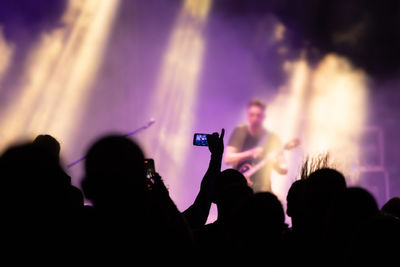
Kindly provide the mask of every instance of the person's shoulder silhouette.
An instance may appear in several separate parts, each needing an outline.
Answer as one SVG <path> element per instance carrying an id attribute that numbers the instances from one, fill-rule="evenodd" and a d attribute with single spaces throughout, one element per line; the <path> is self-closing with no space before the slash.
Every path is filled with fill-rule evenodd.
<path id="1" fill-rule="evenodd" d="M 141 258 L 150 255 L 154 248 L 161 246 L 165 250 L 171 251 L 187 246 L 189 250 L 191 240 L 182 216 L 170 198 L 160 176 L 156 175 L 154 183 L 150 189 L 145 170 L 144 153 L 137 143 L 126 137 L 115 135 L 110 135 L 100 139 L 91 146 L 86 156 L 85 169 L 85 176 L 82 181 L 82 187 L 87 198 L 92 202 L 93 208 L 86 208 L 89 223 L 86 238 L 92 247 L 91 251 L 96 255 L 97 259 L 104 257 L 105 253 L 134 262 L 136 257 Z M 179 251 L 175 251 L 170 255 L 175 255 Z"/>
<path id="2" fill-rule="evenodd" d="M 238 224 L 242 215 L 242 211 L 253 194 L 252 190 L 247 184 L 245 177 L 238 171 L 234 169 L 227 169 L 216 175 L 215 180 L 212 200 L 217 205 L 218 217 L 215 222 L 204 226 L 195 231 L 194 235 L 197 247 L 202 252 L 204 256 L 210 257 L 225 258 L 229 255 L 232 258 L 242 255 L 237 253 L 240 246 L 237 242 L 237 234 L 239 233 Z M 208 254 L 204 254 L 208 251 Z"/>
<path id="3" fill-rule="evenodd" d="M 400 247 L 398 240 L 400 240 L 400 220 L 396 217 L 382 213 L 379 213 L 369 220 L 356 232 L 355 237 L 351 240 L 349 248 L 346 252 L 347 260 L 346 264 L 349 266 L 370 266 L 374 265 L 385 266 L 389 266 L 398 261 L 398 254 Z"/>
<path id="4" fill-rule="evenodd" d="M 400 197 L 393 197 L 383 205 L 381 210 L 385 213 L 396 217 L 400 219 Z"/>

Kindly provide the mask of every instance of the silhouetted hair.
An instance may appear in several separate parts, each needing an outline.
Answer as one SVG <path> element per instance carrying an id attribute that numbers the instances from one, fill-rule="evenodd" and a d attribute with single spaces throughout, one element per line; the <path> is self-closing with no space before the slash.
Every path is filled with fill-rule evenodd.
<path id="1" fill-rule="evenodd" d="M 319 154 L 313 157 L 307 156 L 304 161 L 301 168 L 300 173 L 300 179 L 302 180 L 307 179 L 310 175 L 312 173 L 318 170 L 331 167 L 335 167 L 333 166 L 329 166 L 329 153 L 324 153 L 326 154 Z"/>
<path id="2" fill-rule="evenodd" d="M 259 99 L 251 99 L 253 100 L 249 101 L 247 107 L 249 108 L 253 106 L 256 106 L 262 109 L 263 110 L 265 110 L 267 105 L 266 104 L 266 103 Z"/>

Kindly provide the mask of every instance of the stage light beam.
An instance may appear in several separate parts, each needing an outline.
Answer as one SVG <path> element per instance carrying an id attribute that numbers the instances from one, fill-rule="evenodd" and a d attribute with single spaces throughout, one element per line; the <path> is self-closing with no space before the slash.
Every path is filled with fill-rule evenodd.
<path id="1" fill-rule="evenodd" d="M 154 136 L 150 136 L 144 141 L 148 151 L 155 156 L 157 162 L 163 162 L 166 157 L 168 157 L 168 166 L 162 170 L 163 174 L 170 178 L 171 188 L 178 190 L 179 186 L 179 180 L 171 180 L 174 177 L 179 177 L 179 173 L 183 170 L 187 149 L 190 144 L 185 142 L 192 133 L 193 115 L 196 109 L 196 105 L 197 87 L 201 72 L 205 48 L 205 41 L 203 37 L 203 30 L 211 5 L 211 0 L 205 0 L 201 1 L 193 0 L 185 0 L 177 17 L 161 64 L 159 78 L 154 90 L 151 98 L 153 103 L 150 107 L 150 111 L 158 122 L 156 126 L 158 130 L 154 132 Z"/>
<path id="2" fill-rule="evenodd" d="M 2 88 L 1 83 L 3 78 L 7 72 L 8 67 L 11 63 L 14 52 L 14 46 L 8 43 L 7 42 L 4 36 L 3 31 L 1 25 L 0 26 L 0 91 Z"/>
<path id="3" fill-rule="evenodd" d="M 303 57 L 293 62 L 286 62 L 283 67 L 288 76 L 286 84 L 280 88 L 278 94 L 268 107 L 266 127 L 279 135 L 283 143 L 287 142 L 295 138 L 301 138 L 302 124 L 304 117 L 303 113 L 312 70 L 306 60 Z M 286 195 L 289 188 L 297 174 L 301 160 L 298 151 L 284 152 L 288 168 L 288 173 L 285 178 L 275 172 L 271 172 L 271 180 L 273 192 L 275 193 L 284 205 L 286 205 Z"/>
<path id="4" fill-rule="evenodd" d="M 53 134 L 67 145 L 75 124 L 79 123 L 91 88 L 91 84 L 95 77 L 101 62 L 103 51 L 119 2 L 118 0 L 113 1 L 101 0 L 103 1 L 89 0 L 84 1 L 76 0 L 69 0 L 67 9 L 61 20 L 62 27 L 57 28 L 49 33 L 43 33 L 36 44 L 32 48 L 24 65 L 24 71 L 21 76 L 18 91 L 2 116 L 0 134 L 2 140 L 0 147 L 4 148 L 16 140 L 28 138 L 43 132 Z"/>

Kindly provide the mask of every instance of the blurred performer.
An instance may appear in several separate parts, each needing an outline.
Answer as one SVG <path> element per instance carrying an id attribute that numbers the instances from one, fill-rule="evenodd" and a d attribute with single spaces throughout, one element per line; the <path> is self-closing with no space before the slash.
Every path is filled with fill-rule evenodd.
<path id="1" fill-rule="evenodd" d="M 271 191 L 271 182 L 270 178 L 272 169 L 283 175 L 287 173 L 287 165 L 284 156 L 281 141 L 277 135 L 269 131 L 263 127 L 263 122 L 265 118 L 266 103 L 256 99 L 249 102 L 247 108 L 247 124 L 237 126 L 233 131 L 229 140 L 225 155 L 225 163 L 242 172 L 249 184 L 255 192 L 262 191 Z"/>

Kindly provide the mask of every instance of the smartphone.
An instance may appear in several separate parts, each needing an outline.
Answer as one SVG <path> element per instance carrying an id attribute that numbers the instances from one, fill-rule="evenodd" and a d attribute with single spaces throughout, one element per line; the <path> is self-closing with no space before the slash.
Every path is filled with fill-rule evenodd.
<path id="1" fill-rule="evenodd" d="M 209 136 L 209 134 L 195 133 L 193 139 L 193 145 L 198 146 L 208 146 L 207 136 Z"/>
<path id="2" fill-rule="evenodd" d="M 147 159 L 144 160 L 144 161 L 146 173 L 146 177 L 151 180 L 152 180 L 155 174 L 155 169 L 154 160 L 149 158 Z"/>

